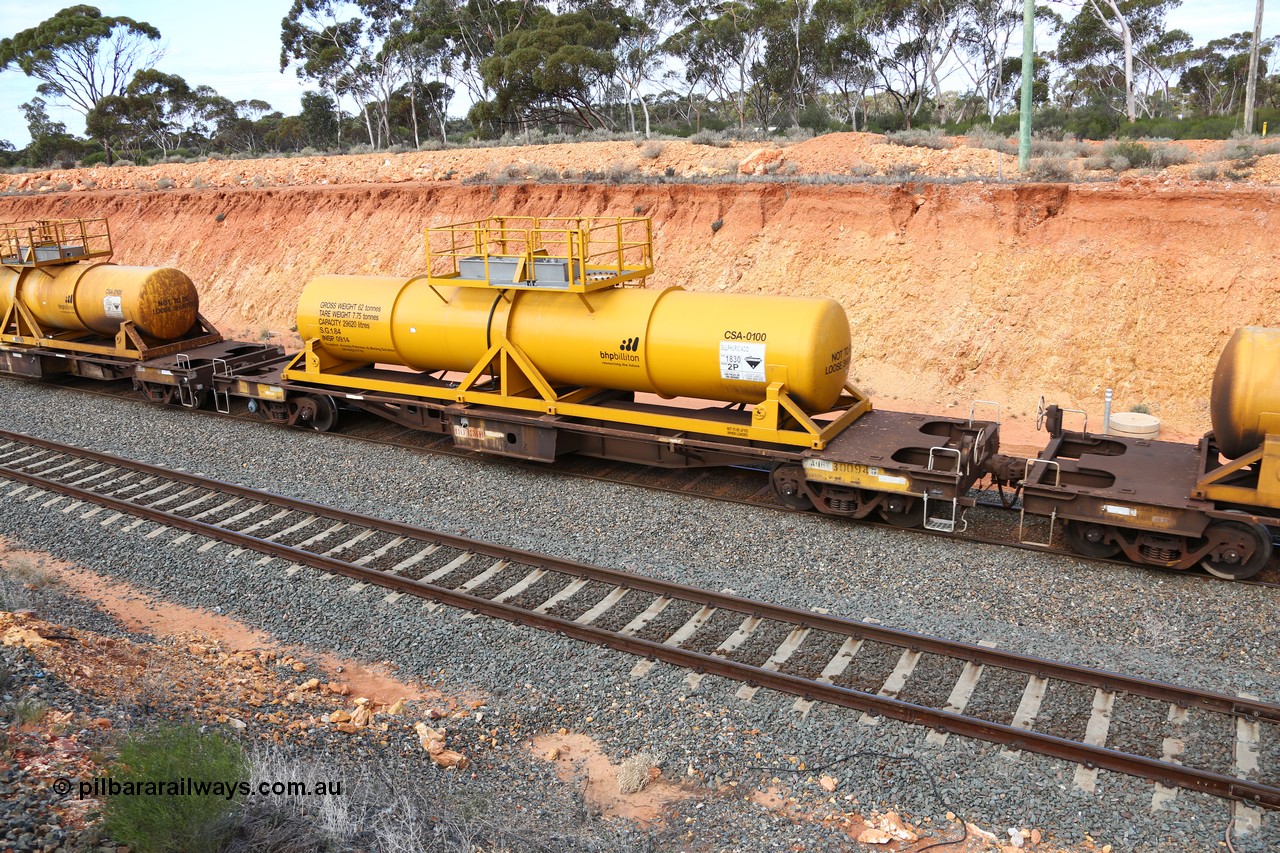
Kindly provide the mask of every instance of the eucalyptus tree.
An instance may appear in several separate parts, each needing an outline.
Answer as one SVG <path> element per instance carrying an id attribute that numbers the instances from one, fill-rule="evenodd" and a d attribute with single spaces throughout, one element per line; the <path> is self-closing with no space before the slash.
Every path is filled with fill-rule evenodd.
<path id="1" fill-rule="evenodd" d="M 42 97 L 59 99 L 87 117 L 104 97 L 121 95 L 137 68 L 150 68 L 164 53 L 159 45 L 160 31 L 150 24 L 124 16 L 108 16 L 92 5 L 75 5 L 63 9 L 39 24 L 0 41 L 0 71 L 15 67 L 27 76 L 41 81 L 36 90 Z M 111 152 L 109 137 L 98 137 L 110 162 Z"/>
<path id="2" fill-rule="evenodd" d="M 995 118 L 1015 106 L 1017 83 L 1021 72 L 1022 60 L 1020 55 L 1014 55 L 1014 42 L 1020 40 L 1023 27 L 1023 0 L 968 0 L 964 12 L 964 21 L 958 45 L 957 56 L 961 70 L 969 77 L 973 93 L 980 98 L 989 121 L 994 122 Z M 1062 18 L 1049 5 L 1038 5 L 1035 10 L 1036 27 L 1043 36 L 1052 34 L 1062 27 Z M 1043 96 L 1048 74 L 1048 57 L 1042 54 L 1035 70 L 1038 88 Z"/>
<path id="3" fill-rule="evenodd" d="M 819 84 L 831 87 L 834 100 L 840 105 L 843 115 L 853 130 L 859 130 L 858 113 L 876 79 L 878 58 L 872 40 L 875 22 L 862 0 L 815 0 L 813 19 L 820 32 L 817 45 L 816 72 Z"/>
<path id="4" fill-rule="evenodd" d="M 1108 104 L 1117 91 L 1121 97 L 1116 107 L 1132 124 L 1140 113 L 1151 115 L 1156 108 L 1150 96 L 1157 87 L 1167 94 L 1176 71 L 1176 58 L 1191 46 L 1190 36 L 1182 30 L 1167 30 L 1164 19 L 1168 11 L 1181 5 L 1181 0 L 1082 0 L 1079 11 L 1063 28 L 1055 56 L 1066 68 L 1070 77 L 1067 89 L 1087 98 L 1098 98 Z"/>
<path id="5" fill-rule="evenodd" d="M 474 122 L 521 127 L 542 124 L 565 125 L 587 130 L 607 127 L 608 119 L 600 110 L 601 94 L 617 70 L 617 59 L 614 52 L 630 20 L 616 7 L 601 4 L 559 14 L 544 9 L 535 13 L 527 26 L 517 28 L 498 39 L 492 54 L 480 62 L 480 71 L 494 97 L 473 106 L 471 113 Z"/>
<path id="6" fill-rule="evenodd" d="M 755 75 L 762 66 L 765 39 L 757 5 L 741 0 L 679 0 L 680 16 L 676 31 L 666 42 L 665 49 L 682 60 L 690 91 L 704 85 L 711 94 L 732 107 L 740 129 L 746 126 L 748 92 L 755 83 Z"/>
<path id="7" fill-rule="evenodd" d="M 1246 31 L 1210 41 L 1202 47 L 1189 50 L 1184 58 L 1186 65 L 1179 78 L 1178 88 L 1187 97 L 1189 106 L 1197 113 L 1207 115 L 1230 115 L 1239 111 L 1246 94 L 1253 37 L 1252 32 Z M 1275 82 L 1267 77 L 1268 62 L 1280 41 L 1280 36 L 1260 40 L 1258 48 L 1258 84 L 1259 102 L 1265 102 L 1267 94 Z"/>
<path id="8" fill-rule="evenodd" d="M 354 100 L 364 122 L 370 145 L 377 148 L 390 140 L 389 114 L 391 97 L 405 79 L 403 56 L 389 41 L 394 29 L 398 32 L 404 25 L 397 23 L 405 7 L 397 0 L 295 0 L 281 24 L 280 68 L 282 72 L 293 64 L 298 78 L 315 82 L 323 94 L 331 95 L 337 110 L 344 95 Z"/>
<path id="9" fill-rule="evenodd" d="M 616 65 L 615 75 L 626 91 L 630 132 L 636 132 L 635 105 L 640 105 L 643 116 L 645 139 L 651 136 L 651 119 L 648 99 L 644 91 L 645 86 L 659 84 L 669 73 L 663 61 L 666 54 L 665 44 L 672 32 L 679 15 L 675 0 L 621 0 L 619 9 L 628 19 L 628 26 L 622 29 L 615 49 Z"/>

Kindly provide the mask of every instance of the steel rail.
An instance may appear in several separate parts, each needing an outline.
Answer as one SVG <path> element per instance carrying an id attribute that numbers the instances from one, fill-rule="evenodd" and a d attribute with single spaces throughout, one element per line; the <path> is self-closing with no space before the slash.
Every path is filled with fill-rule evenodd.
<path id="1" fill-rule="evenodd" d="M 1068 739 L 923 706 L 614 632 L 350 563 L 25 472 L 2 465 L 0 475 L 25 484 L 327 572 L 530 627 L 778 691 L 1065 760 L 1274 809 L 1280 809 L 1280 787 L 1082 743 Z M 366 516 L 207 479 L 0 430 L 0 436 L 69 455 L 252 498 L 265 503 L 296 507 L 390 532 L 402 530 L 464 550 L 578 575 L 585 569 L 596 577 L 628 580 L 631 588 L 659 591 L 689 601 L 723 601 L 726 609 L 762 614 L 781 614 L 775 619 L 845 633 L 893 636 L 918 640 L 920 649 L 963 660 L 971 651 L 991 654 L 991 650 L 761 603 L 511 549 L 397 523 L 386 524 Z M 1196 705 L 1202 699 L 1235 713 L 1275 720 L 1280 706 L 1222 696 L 1103 672 L 1094 674 L 1113 687 L 1125 683 L 1157 689 L 1156 699 L 1176 694 Z M 1046 678 L 1059 671 L 1071 675 L 1091 672 L 1069 665 L 995 651 L 996 656 L 1042 664 Z"/>
<path id="2" fill-rule="evenodd" d="M 0 439 L 19 442 L 255 501 L 317 515 L 339 521 L 499 559 L 507 559 L 556 572 L 736 612 L 836 634 L 1015 671 L 1044 678 L 1081 684 L 1113 693 L 1122 693 L 1254 720 L 1280 722 L 1280 704 L 1240 698 L 1017 653 L 932 636 L 756 600 L 504 546 L 286 496 L 108 454 L 70 446 L 0 429 Z M 6 467 L 0 467 L 0 473 L 20 473 Z M 140 506 L 124 500 L 125 505 Z"/>

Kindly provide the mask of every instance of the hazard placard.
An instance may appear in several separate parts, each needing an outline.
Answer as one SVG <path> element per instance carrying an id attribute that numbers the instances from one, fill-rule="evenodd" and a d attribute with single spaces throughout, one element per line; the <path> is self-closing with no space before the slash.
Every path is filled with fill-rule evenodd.
<path id="1" fill-rule="evenodd" d="M 765 383 L 766 346 L 764 343 L 747 343 L 724 341 L 720 345 L 720 374 L 722 379 L 729 380 Z"/>

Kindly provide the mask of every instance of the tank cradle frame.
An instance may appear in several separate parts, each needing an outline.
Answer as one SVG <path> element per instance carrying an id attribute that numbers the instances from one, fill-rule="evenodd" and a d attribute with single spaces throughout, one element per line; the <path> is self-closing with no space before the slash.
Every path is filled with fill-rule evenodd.
<path id="1" fill-rule="evenodd" d="M 286 366 L 282 378 L 349 394 L 370 391 L 406 396 L 447 404 L 460 403 L 506 410 L 626 424 L 630 426 L 721 437 L 820 450 L 854 420 L 871 410 L 871 401 L 848 383 L 828 414 L 835 413 L 835 419 L 819 421 L 811 417 L 786 393 L 785 366 L 768 365 L 766 399 L 749 410 L 735 411 L 731 420 L 676 413 L 690 411 L 672 406 L 661 412 L 621 409 L 592 402 L 606 394 L 606 388 L 572 387 L 566 390 L 553 387 L 521 349 L 498 332 L 493 343 L 461 382 L 422 380 L 423 374 L 406 374 L 400 371 L 376 371 L 376 375 L 350 375 L 355 371 L 369 367 L 368 363 L 342 361 L 326 352 L 317 340 L 310 340 Z M 415 376 L 419 381 L 404 381 L 405 376 Z"/>
<path id="2" fill-rule="evenodd" d="M 197 321 L 192 331 L 182 340 L 157 344 L 149 343 L 136 329 L 131 321 L 122 321 L 114 340 L 81 331 L 46 331 L 19 299 L 15 299 L 0 320 L 0 343 L 22 346 L 32 346 L 72 353 L 114 357 L 142 361 L 176 354 L 192 348 L 221 342 L 223 337 L 204 316 L 197 312 Z"/>

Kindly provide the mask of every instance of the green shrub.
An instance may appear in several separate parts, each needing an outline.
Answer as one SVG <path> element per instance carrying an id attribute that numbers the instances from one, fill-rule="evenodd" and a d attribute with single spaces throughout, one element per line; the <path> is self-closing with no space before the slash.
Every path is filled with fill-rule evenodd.
<path id="1" fill-rule="evenodd" d="M 1184 146 L 1173 144 L 1160 144 L 1149 146 L 1151 158 L 1150 165 L 1157 169 L 1163 169 L 1170 166 L 1186 164 L 1192 162 L 1193 157 L 1189 149 Z"/>
<path id="2" fill-rule="evenodd" d="M 1030 145 L 1030 156 L 1035 157 L 1061 157 L 1071 158 L 1088 156 L 1091 151 L 1091 146 L 1087 143 L 1076 140 L 1058 140 L 1039 138 L 1033 138 Z"/>
<path id="3" fill-rule="evenodd" d="M 1218 165 L 1211 163 L 1207 163 L 1197 166 L 1192 173 L 1192 177 L 1197 180 L 1206 181 L 1212 181 L 1220 178 L 1220 171 Z"/>
<path id="4" fill-rule="evenodd" d="M 966 144 L 971 147 L 987 149 L 1010 155 L 1018 155 L 1018 144 L 999 134 L 989 127 L 984 125 L 976 125 L 969 129 L 965 136 Z"/>
<path id="5" fill-rule="evenodd" d="M 893 131 L 885 133 L 886 141 L 890 144 L 911 147 L 921 147 L 938 150 L 954 147 L 954 143 L 943 135 L 939 129 L 909 129 L 905 130 Z"/>
<path id="6" fill-rule="evenodd" d="M 722 148 L 726 148 L 730 146 L 730 142 L 722 131 L 709 130 L 705 129 L 697 132 L 689 136 L 687 141 L 693 144 L 705 145 Z"/>
<path id="7" fill-rule="evenodd" d="M 1146 145 L 1138 142 L 1125 141 L 1108 144 L 1103 148 L 1102 156 L 1107 158 L 1113 170 L 1118 172 L 1131 168 L 1144 168 L 1152 163 L 1152 154 Z"/>
<path id="8" fill-rule="evenodd" d="M 1070 166 L 1068 160 L 1062 157 L 1047 157 L 1032 162 L 1029 174 L 1031 179 L 1038 182 L 1052 182 L 1056 183 L 1069 182 L 1075 178 Z"/>
<path id="9" fill-rule="evenodd" d="M 108 836 L 140 853 L 183 851 L 190 853 L 214 853 L 233 830 L 233 815 L 238 808 L 238 797 L 228 797 L 225 791 L 200 794 L 126 795 L 122 793 L 107 796 L 103 809 L 103 827 Z M 122 746 L 117 763 L 110 768 L 109 776 L 121 785 L 191 779 L 191 785 L 237 785 L 248 777 L 248 763 L 240 747 L 217 733 L 203 734 L 194 725 L 156 728 L 131 737 Z"/>
<path id="10" fill-rule="evenodd" d="M 106 153 L 102 151 L 97 151 L 84 156 L 80 161 L 80 167 L 87 167 L 106 162 Z"/>

